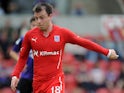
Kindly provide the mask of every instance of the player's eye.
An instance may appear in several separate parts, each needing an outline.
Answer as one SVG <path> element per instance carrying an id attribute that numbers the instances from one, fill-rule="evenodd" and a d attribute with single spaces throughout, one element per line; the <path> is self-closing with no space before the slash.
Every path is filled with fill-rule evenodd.
<path id="1" fill-rule="evenodd" d="M 37 16 L 36 18 L 35 16 L 35 20 L 38 20 Z"/>
<path id="2" fill-rule="evenodd" d="M 43 20 L 44 18 L 45 17 L 41 17 L 39 18 Z"/>

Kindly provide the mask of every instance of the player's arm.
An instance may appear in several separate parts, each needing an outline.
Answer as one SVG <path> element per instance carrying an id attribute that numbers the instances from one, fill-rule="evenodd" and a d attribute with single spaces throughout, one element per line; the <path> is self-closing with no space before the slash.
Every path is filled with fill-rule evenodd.
<path id="1" fill-rule="evenodd" d="M 90 50 L 101 53 L 107 56 L 108 58 L 113 59 L 117 59 L 118 57 L 118 55 L 117 55 L 115 50 L 113 49 L 109 49 L 105 48 L 98 44 L 94 42 L 93 42 L 90 40 L 83 38 L 82 38 L 79 36 L 78 36 L 72 32 L 68 30 L 66 30 L 64 31 L 65 35 L 66 43 L 71 43 L 79 45 Z"/>
<path id="2" fill-rule="evenodd" d="M 17 86 L 18 80 L 18 79 L 20 75 L 20 74 L 22 71 L 25 65 L 29 54 L 30 48 L 30 42 L 28 38 L 29 38 L 28 35 L 29 34 L 26 34 L 22 43 L 22 46 L 20 50 L 19 58 L 16 65 L 12 74 L 11 87 L 14 92 Z"/>
<path id="3" fill-rule="evenodd" d="M 9 54 L 11 58 L 15 60 L 16 63 L 19 57 L 19 54 L 18 54 L 20 50 L 22 43 L 22 39 L 24 38 L 20 37 L 22 38 L 17 39 L 13 47 L 10 51 Z"/>
<path id="4" fill-rule="evenodd" d="M 19 57 L 19 54 L 21 47 L 23 39 L 23 37 L 22 37 L 18 39 L 17 39 L 13 47 L 10 51 L 9 54 L 11 58 L 15 60 L 15 62 L 17 62 Z M 25 69 L 27 66 L 26 64 L 23 70 L 25 70 Z"/>
<path id="5" fill-rule="evenodd" d="M 10 50 L 10 53 L 9 53 L 11 57 L 11 58 L 15 60 L 16 63 L 18 59 L 18 53 L 14 52 L 16 51 Z"/>

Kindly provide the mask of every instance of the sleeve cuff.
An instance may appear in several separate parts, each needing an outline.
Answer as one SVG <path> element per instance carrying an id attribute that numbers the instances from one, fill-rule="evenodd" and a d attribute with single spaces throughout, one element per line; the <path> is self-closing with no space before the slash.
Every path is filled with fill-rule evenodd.
<path id="1" fill-rule="evenodd" d="M 111 54 L 111 50 L 109 48 L 109 51 L 107 55 L 108 59 L 109 58 Z"/>
<path id="2" fill-rule="evenodd" d="M 13 75 L 12 79 L 16 79 L 14 78 L 18 79 L 16 78 L 18 77 L 14 76 Z"/>

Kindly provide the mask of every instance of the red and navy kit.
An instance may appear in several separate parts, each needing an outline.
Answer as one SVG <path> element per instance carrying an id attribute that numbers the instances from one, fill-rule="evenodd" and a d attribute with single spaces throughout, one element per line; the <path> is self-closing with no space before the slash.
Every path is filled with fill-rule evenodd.
<path id="1" fill-rule="evenodd" d="M 25 69 L 25 71 L 24 69 L 22 73 L 21 74 L 20 79 L 18 84 L 17 89 L 19 93 L 32 93 L 32 86 L 33 72 L 33 55 L 31 49 L 26 63 L 26 65 L 27 65 Z M 19 51 L 20 51 L 23 39 L 23 37 L 20 37 L 15 43 L 12 49 L 14 52 L 19 53 Z"/>
<path id="2" fill-rule="evenodd" d="M 38 90 L 38 85 L 42 85 L 43 87 L 43 82 L 46 81 L 48 81 L 57 76 L 58 76 L 58 80 L 63 86 L 63 78 L 60 77 L 63 77 L 62 64 L 62 58 L 64 50 L 65 44 L 68 43 L 76 44 L 88 49 L 91 50 L 101 53 L 107 56 L 109 50 L 89 40 L 82 38 L 79 36 L 75 34 L 71 31 L 65 28 L 62 28 L 58 26 L 54 25 L 53 24 L 53 28 L 51 32 L 50 32 L 48 37 L 45 37 L 43 34 L 43 30 L 42 32 L 39 28 L 35 28 L 30 31 L 28 31 L 24 38 L 24 39 L 20 53 L 20 56 L 17 64 L 16 65 L 15 69 L 13 73 L 13 76 L 15 76 L 19 77 L 19 75 L 23 68 L 26 62 L 30 49 L 32 49 L 34 58 L 34 74 L 33 79 L 34 85 L 37 81 L 38 82 L 40 83 L 34 86 L 36 89 L 34 91 Z M 41 92 L 34 92 L 37 93 L 43 93 Z M 47 93 L 51 93 L 49 92 L 44 92 Z M 46 89 L 47 91 L 47 86 Z M 62 93 L 64 92 L 59 92 Z M 51 89 L 52 91 L 52 88 Z"/>
<path id="3" fill-rule="evenodd" d="M 26 69 L 21 73 L 21 78 L 23 78 L 27 79 L 32 80 L 33 76 L 33 58 L 32 51 L 30 51 L 28 58 L 26 63 L 27 65 Z M 12 49 L 14 51 L 17 53 L 19 52 L 22 44 L 23 38 L 24 37 L 20 37 L 15 43 Z"/>

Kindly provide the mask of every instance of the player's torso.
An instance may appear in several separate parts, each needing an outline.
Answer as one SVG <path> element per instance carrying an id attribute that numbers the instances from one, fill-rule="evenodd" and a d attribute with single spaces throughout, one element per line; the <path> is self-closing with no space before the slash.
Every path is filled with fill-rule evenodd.
<path id="1" fill-rule="evenodd" d="M 31 34 L 29 39 L 30 39 L 31 48 L 33 52 L 34 60 L 34 73 L 37 73 L 33 76 L 36 77 L 37 77 L 41 75 L 42 77 L 45 76 L 45 78 L 51 77 L 55 75 L 55 73 L 58 73 L 62 71 L 62 68 L 61 63 L 64 47 L 65 45 L 64 38 L 61 32 L 57 29 L 53 31 L 49 34 L 48 38 L 47 36 L 46 38 L 40 30 L 35 31 L 32 33 Z"/>
<path id="2" fill-rule="evenodd" d="M 35 56 L 47 56 L 54 55 L 58 55 L 58 52 L 63 49 L 65 44 L 64 41 L 62 33 L 59 31 L 55 30 L 51 32 L 48 37 L 45 37 L 42 32 L 38 31 L 35 32 L 35 34 L 33 34 L 30 38 L 31 45 L 33 53 Z"/>

